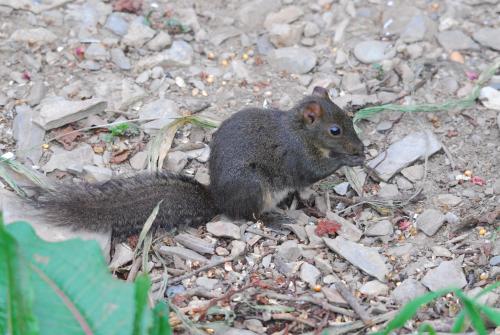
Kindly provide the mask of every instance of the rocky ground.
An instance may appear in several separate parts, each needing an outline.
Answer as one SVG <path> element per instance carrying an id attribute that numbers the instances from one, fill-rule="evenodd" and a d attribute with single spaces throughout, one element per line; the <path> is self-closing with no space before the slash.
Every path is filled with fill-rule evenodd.
<path id="1" fill-rule="evenodd" d="M 390 102 L 402 106 L 460 100 L 470 94 L 479 75 L 500 57 L 500 3 L 496 0 L 428 1 L 259 0 L 245 1 L 142 1 L 0 0 L 0 147 L 3 152 L 48 175 L 51 179 L 100 181 L 146 169 L 150 139 L 174 118 L 189 114 L 220 121 L 245 106 L 272 106 L 287 109 L 318 85 L 329 88 L 335 102 L 349 111 Z M 439 109 L 431 113 L 381 112 L 357 123 L 367 150 L 367 169 L 343 170 L 312 188 L 308 208 L 290 207 L 287 211 L 298 223 L 278 229 L 252 222 L 236 223 L 220 218 L 200 228 L 155 240 L 148 265 L 156 284 L 155 299 L 169 297 L 178 308 L 173 319 L 179 333 L 191 333 L 197 324 L 208 333 L 233 334 L 299 334 L 328 327 L 337 333 L 352 333 L 380 329 L 402 304 L 423 293 L 454 285 L 472 294 L 500 277 L 500 243 L 497 238 L 500 210 L 500 71 L 481 89 L 481 98 L 469 108 Z M 188 125 L 179 129 L 164 167 L 207 183 L 208 143 L 214 130 Z M 446 296 L 422 310 L 403 332 L 414 330 L 424 320 L 434 325 L 435 329 L 447 332 L 458 309 L 456 297 Z M 120 278 L 134 276 L 140 266 L 132 260 L 133 239 L 128 245 L 118 245 L 111 256 L 111 269 Z M 498 293 L 492 292 L 483 297 L 486 303 L 499 307 Z M 360 319 L 376 321 L 369 327 L 364 326 Z M 226 321 L 223 328 L 214 321 Z M 336 235 L 335 223 L 342 226 Z"/>

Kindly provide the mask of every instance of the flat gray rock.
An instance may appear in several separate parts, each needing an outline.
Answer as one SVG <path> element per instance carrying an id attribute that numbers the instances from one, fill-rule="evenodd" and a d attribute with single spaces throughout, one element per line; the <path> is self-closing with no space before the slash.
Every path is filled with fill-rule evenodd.
<path id="1" fill-rule="evenodd" d="M 145 169 L 147 165 L 148 153 L 145 151 L 141 151 L 132 156 L 129 161 L 132 168 L 139 171 Z"/>
<path id="2" fill-rule="evenodd" d="M 317 62 L 317 57 L 314 52 L 306 48 L 300 47 L 286 47 L 273 50 L 268 54 L 268 61 L 277 71 L 285 71 L 296 74 L 303 74 L 307 73 L 313 69 Z"/>
<path id="3" fill-rule="evenodd" d="M 374 40 L 359 42 L 354 48 L 353 52 L 355 57 L 361 62 L 367 64 L 378 62 L 384 60 L 393 58 L 396 54 L 396 52 L 389 42 L 386 42 Z"/>
<path id="4" fill-rule="evenodd" d="M 424 156 L 430 156 L 441 149 L 441 143 L 431 131 L 426 130 L 421 132 L 415 132 L 408 135 L 402 139 L 391 144 L 387 150 L 368 162 L 368 167 L 372 168 L 378 178 L 382 180 L 387 181 L 397 173 L 417 160 L 426 158 Z"/>
<path id="5" fill-rule="evenodd" d="M 62 148 L 54 146 L 51 150 L 53 151 L 52 155 L 49 160 L 41 169 L 45 172 L 51 172 L 57 169 L 61 171 L 83 171 L 83 166 L 93 164 L 94 152 L 91 146 L 85 143 L 83 143 L 70 151 L 66 150 Z"/>
<path id="6" fill-rule="evenodd" d="M 395 288 L 391 294 L 392 299 L 397 303 L 401 305 L 405 304 L 409 301 L 413 299 L 426 293 L 427 289 L 418 281 L 414 279 L 409 278 L 405 280 L 399 285 Z"/>
<path id="7" fill-rule="evenodd" d="M 465 276 L 461 267 L 456 261 L 443 261 L 438 267 L 433 269 L 429 270 L 422 280 L 422 284 L 424 285 L 432 291 L 436 291 L 441 289 L 454 287 L 457 288 L 462 288 L 466 286 L 467 282 Z"/>
<path id="8" fill-rule="evenodd" d="M 465 35 L 462 31 L 458 30 L 452 30 L 448 31 L 444 31 L 437 34 L 437 38 L 442 47 L 449 51 L 456 50 L 479 49 L 479 45 L 472 40 L 469 36 Z"/>
<path id="9" fill-rule="evenodd" d="M 18 29 L 10 36 L 10 40 L 17 42 L 22 42 L 32 44 L 47 44 L 55 42 L 57 40 L 57 36 L 51 31 L 45 28 L 33 28 L 31 29 Z"/>
<path id="10" fill-rule="evenodd" d="M 491 48 L 495 50 L 500 51 L 500 28 L 482 28 L 474 33 L 473 35 L 473 39 L 480 43 L 482 45 Z"/>
<path id="11" fill-rule="evenodd" d="M 380 188 L 378 194 L 377 194 L 380 198 L 388 200 L 396 200 L 401 198 L 401 194 L 398 189 L 397 185 L 393 184 L 390 184 L 381 182 L 380 184 Z"/>
<path id="12" fill-rule="evenodd" d="M 173 256 L 177 256 L 183 259 L 192 260 L 201 262 L 205 263 L 208 262 L 208 259 L 192 250 L 183 247 L 173 246 L 161 246 L 158 250 L 161 254 L 166 255 Z"/>
<path id="13" fill-rule="evenodd" d="M 123 70 L 130 70 L 131 68 L 131 64 L 129 59 L 120 48 L 112 48 L 110 52 L 111 59 L 113 63 Z"/>
<path id="14" fill-rule="evenodd" d="M 146 69 L 150 69 L 156 66 L 171 67 L 179 67 L 188 66 L 192 64 L 194 52 L 190 44 L 182 40 L 177 40 L 172 43 L 170 48 L 163 51 L 152 56 L 144 57 L 140 59 L 137 63 L 135 67 L 135 72 L 141 72 Z"/>
<path id="15" fill-rule="evenodd" d="M 126 20 L 122 18 L 122 14 L 120 13 L 115 12 L 110 14 L 107 18 L 104 28 L 105 28 L 111 31 L 117 35 L 122 36 L 126 35 L 128 30 L 129 24 Z"/>
<path id="16" fill-rule="evenodd" d="M 224 219 L 220 219 L 222 220 L 207 223 L 206 227 L 208 232 L 216 236 L 221 237 L 227 237 L 235 239 L 241 239 L 240 227 L 229 221 Z"/>
<path id="17" fill-rule="evenodd" d="M 426 17 L 423 15 L 414 15 L 405 27 L 400 36 L 401 40 L 407 43 L 411 43 L 420 41 L 424 39 L 427 30 L 426 21 Z"/>
<path id="18" fill-rule="evenodd" d="M 367 247 L 357 243 L 347 240 L 340 236 L 334 239 L 323 238 L 329 248 L 363 271 L 383 282 L 386 281 L 385 276 L 389 273 L 384 257 L 380 255 L 378 251 L 374 248 Z"/>
<path id="19" fill-rule="evenodd" d="M 310 287 L 315 286 L 321 274 L 321 272 L 314 266 L 306 262 L 304 262 L 301 267 L 300 272 L 300 276 L 301 280 L 309 284 Z"/>
<path id="20" fill-rule="evenodd" d="M 48 88 L 43 81 L 39 80 L 34 82 L 33 85 L 30 90 L 30 93 L 27 99 L 28 104 L 33 107 L 39 104 L 48 92 Z"/>
<path id="21" fill-rule="evenodd" d="M 174 237 L 175 241 L 186 247 L 199 253 L 214 254 L 215 252 L 215 245 L 205 240 L 193 235 L 186 233 L 181 233 Z"/>
<path id="22" fill-rule="evenodd" d="M 252 31 L 261 27 L 266 19 L 266 15 L 280 8 L 280 3 L 275 1 L 261 0 L 256 0 L 252 1 L 243 3 L 238 11 L 238 19 L 247 30 Z"/>
<path id="23" fill-rule="evenodd" d="M 128 28 L 126 35 L 123 37 L 122 42 L 127 45 L 138 48 L 142 47 L 144 44 L 153 38 L 155 34 L 155 30 L 152 29 L 148 26 L 144 24 L 144 17 L 138 17 L 131 22 Z"/>
<path id="24" fill-rule="evenodd" d="M 443 206 L 454 207 L 458 205 L 462 202 L 461 198 L 452 194 L 440 194 L 435 197 L 435 202 L 436 200 L 437 204 Z"/>
<path id="25" fill-rule="evenodd" d="M 276 250 L 277 250 L 277 255 L 287 262 L 292 262 L 297 261 L 302 254 L 302 250 L 301 249 L 298 245 L 297 241 L 293 240 L 287 240 L 278 246 Z"/>
<path id="26" fill-rule="evenodd" d="M 219 281 L 216 279 L 209 278 L 205 276 L 201 276 L 203 277 L 198 277 L 196 280 L 196 284 L 201 287 L 205 289 L 210 290 L 214 289 L 215 285 L 217 285 Z"/>
<path id="27" fill-rule="evenodd" d="M 266 16 L 264 23 L 264 27 L 269 31 L 274 24 L 286 24 L 291 23 L 299 19 L 304 13 L 301 7 L 292 5 L 284 7 L 280 10 L 278 12 L 270 13 Z"/>
<path id="28" fill-rule="evenodd" d="M 22 10 L 26 10 L 38 14 L 48 10 L 56 8 L 66 3 L 71 2 L 71 0 L 50 0 L 44 1 L 18 0 L 0 0 L 0 6 L 7 6 L 15 9 Z"/>
<path id="29" fill-rule="evenodd" d="M 384 236 L 389 235 L 393 233 L 393 227 L 392 223 L 388 220 L 383 220 L 379 221 L 369 225 L 366 230 L 365 233 L 366 236 L 376 237 L 377 236 Z"/>
<path id="30" fill-rule="evenodd" d="M 104 167 L 99 167 L 92 165 L 86 165 L 82 167 L 84 168 L 83 169 L 85 181 L 86 180 L 90 182 L 104 182 L 110 180 L 112 177 L 113 173 L 111 169 Z"/>
<path id="31" fill-rule="evenodd" d="M 388 294 L 389 288 L 387 285 L 377 280 L 373 280 L 363 284 L 359 290 L 362 294 L 369 296 L 384 296 Z"/>
<path id="32" fill-rule="evenodd" d="M 42 155 L 42 145 L 44 142 L 45 131 L 39 126 L 32 121 L 34 115 L 34 111 L 26 105 L 21 105 L 16 107 L 16 116 L 13 122 L 13 135 L 16 140 L 16 157 L 22 161 L 29 159 L 31 163 L 37 165 Z"/>
<path id="33" fill-rule="evenodd" d="M 409 166 L 401 170 L 402 175 L 411 181 L 414 182 L 418 181 L 422 179 L 424 175 L 424 166 L 420 164 L 415 165 Z"/>
<path id="34" fill-rule="evenodd" d="M 158 119 L 144 123 L 142 127 L 146 133 L 154 132 L 162 128 L 168 124 L 174 121 L 182 116 L 178 112 L 178 105 L 172 100 L 161 98 L 147 104 L 143 107 L 139 113 L 140 119 Z"/>
<path id="35" fill-rule="evenodd" d="M 445 222 L 445 218 L 444 214 L 440 211 L 436 209 L 426 209 L 418 216 L 416 222 L 417 228 L 424 232 L 428 236 L 433 236 L 439 229 L 443 224 Z"/>
<path id="36" fill-rule="evenodd" d="M 159 51 L 164 49 L 172 44 L 172 39 L 170 35 L 166 32 L 164 31 L 160 31 L 154 38 L 149 41 L 146 45 L 149 49 L 155 51 Z"/>
<path id="37" fill-rule="evenodd" d="M 33 121 L 44 129 L 49 130 L 55 128 L 60 127 L 69 123 L 77 121 L 90 115 L 99 113 L 105 110 L 107 106 L 107 102 L 97 98 L 77 101 L 73 101 L 67 100 L 62 97 L 51 97 L 43 99 L 37 109 L 37 115 L 35 115 Z"/>
<path id="38" fill-rule="evenodd" d="M 186 153 L 179 151 L 172 151 L 167 154 L 165 168 L 166 170 L 177 173 L 181 172 L 183 168 L 187 165 L 188 161 L 188 158 Z"/>

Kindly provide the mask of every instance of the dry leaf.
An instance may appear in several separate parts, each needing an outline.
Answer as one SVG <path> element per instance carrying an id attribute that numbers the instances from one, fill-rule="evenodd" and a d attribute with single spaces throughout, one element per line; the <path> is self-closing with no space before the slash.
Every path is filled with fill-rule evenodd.
<path id="1" fill-rule="evenodd" d="M 129 151 L 128 149 L 124 149 L 124 150 L 113 152 L 112 156 L 110 160 L 110 163 L 117 164 L 119 164 L 127 160 L 129 156 Z"/>
<path id="2" fill-rule="evenodd" d="M 60 128 L 55 131 L 55 136 L 58 137 L 56 140 L 57 141 L 63 145 L 66 150 L 71 150 L 77 146 L 78 144 L 77 139 L 83 135 L 81 132 L 74 132 L 75 130 L 72 126 L 68 126 L 64 128 Z"/>
<path id="3" fill-rule="evenodd" d="M 326 219 L 323 219 L 319 220 L 315 230 L 316 235 L 320 236 L 327 235 L 331 235 L 335 234 L 341 229 L 341 225 L 335 221 Z"/>
<path id="4" fill-rule="evenodd" d="M 143 2 L 143 0 L 118 0 L 113 4 L 113 8 L 115 11 L 132 13 L 136 13 L 141 10 Z"/>

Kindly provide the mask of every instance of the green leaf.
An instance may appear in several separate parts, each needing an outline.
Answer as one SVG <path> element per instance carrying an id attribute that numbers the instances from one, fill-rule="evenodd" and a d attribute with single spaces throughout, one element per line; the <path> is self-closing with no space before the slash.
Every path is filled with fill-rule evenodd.
<path id="1" fill-rule="evenodd" d="M 38 321 L 39 334 L 63 334 L 67 335 L 78 334 L 147 334 L 146 330 L 153 327 L 152 311 L 147 308 L 147 292 L 149 288 L 148 278 L 139 277 L 135 285 L 112 278 L 96 241 L 83 241 L 78 239 L 55 243 L 48 243 L 38 238 L 31 227 L 26 223 L 14 223 L 6 227 L 8 233 L 16 240 L 19 247 L 16 256 L 11 259 L 17 259 L 18 264 L 9 275 L 20 276 L 19 268 L 28 272 L 34 292 L 33 313 Z M 16 294 L 16 290 L 9 290 L 9 295 Z M 22 332 L 19 334 L 29 334 L 29 332 Z"/>
<path id="2" fill-rule="evenodd" d="M 0 333 L 5 334 L 38 334 L 38 326 L 33 311 L 33 288 L 28 269 L 21 264 L 19 247 L 13 237 L 9 235 L 0 219 Z"/>
<path id="3" fill-rule="evenodd" d="M 457 316 L 451 330 L 452 333 L 457 333 L 461 332 L 465 330 L 465 318 L 466 310 L 462 310 Z M 491 311 L 488 310 L 488 307 L 476 303 L 482 310 L 482 312 L 488 316 L 497 326 L 500 320 L 494 318 L 496 313 L 498 316 L 498 311 L 493 310 Z M 485 294 L 492 291 L 500 286 L 500 280 L 490 285 L 485 288 L 474 297 L 473 300 L 476 300 Z M 484 308 L 484 307 L 486 307 L 486 312 Z"/>
<path id="4" fill-rule="evenodd" d="M 146 334 L 148 326 L 152 322 L 151 315 L 148 311 L 147 307 L 148 299 L 148 293 L 150 286 L 150 282 L 149 278 L 145 275 L 141 275 L 136 278 L 135 285 L 135 310 L 134 325 L 133 334 L 135 335 Z"/>
<path id="5" fill-rule="evenodd" d="M 477 304 L 477 306 L 481 311 L 483 313 L 497 326 L 500 326 L 500 311 L 497 309 L 491 308 L 491 307 L 479 304 Z"/>
<path id="6" fill-rule="evenodd" d="M 437 334 L 435 330 L 432 326 L 432 325 L 424 323 L 425 324 L 420 325 L 420 326 L 418 329 L 418 335 L 425 334 L 423 333 L 428 333 L 432 335 L 436 335 Z"/>
<path id="7" fill-rule="evenodd" d="M 452 333 L 459 333 L 463 331 L 464 330 L 465 320 L 465 312 L 463 309 L 457 316 L 451 330 Z"/>
<path id="8" fill-rule="evenodd" d="M 392 321 L 389 322 L 385 329 L 380 332 L 380 334 L 388 334 L 392 331 L 399 328 L 403 327 L 407 321 L 412 319 L 420 307 L 432 301 L 437 298 L 442 296 L 448 293 L 457 291 L 455 289 L 445 289 L 432 292 L 430 292 L 412 300 L 405 305 Z"/>
<path id="9" fill-rule="evenodd" d="M 487 331 L 482 319 L 475 305 L 475 301 L 468 297 L 461 291 L 457 291 L 456 294 L 461 300 L 464 306 L 467 315 L 471 321 L 471 323 L 476 332 L 481 335 L 486 335 Z"/>
<path id="10" fill-rule="evenodd" d="M 148 335 L 166 335 L 173 334 L 173 332 L 169 322 L 169 310 L 167 304 L 163 302 L 159 302 L 153 310 L 153 326 L 150 330 Z"/>

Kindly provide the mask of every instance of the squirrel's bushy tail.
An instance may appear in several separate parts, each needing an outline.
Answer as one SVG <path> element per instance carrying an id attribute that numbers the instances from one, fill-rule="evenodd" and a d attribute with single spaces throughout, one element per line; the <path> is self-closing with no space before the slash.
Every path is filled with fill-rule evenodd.
<path id="1" fill-rule="evenodd" d="M 59 185 L 54 191 L 42 190 L 33 201 L 36 207 L 40 208 L 46 216 L 56 224 L 69 226 L 79 229 L 94 231 L 103 231 L 112 230 L 114 235 L 123 237 L 140 232 L 145 222 L 159 201 L 163 200 L 153 226 L 169 229 L 186 225 L 193 226 L 205 223 L 214 217 L 217 213 L 208 189 L 200 183 L 183 176 L 165 173 L 145 173 L 123 178 L 112 179 L 103 183 L 88 183 Z"/>

